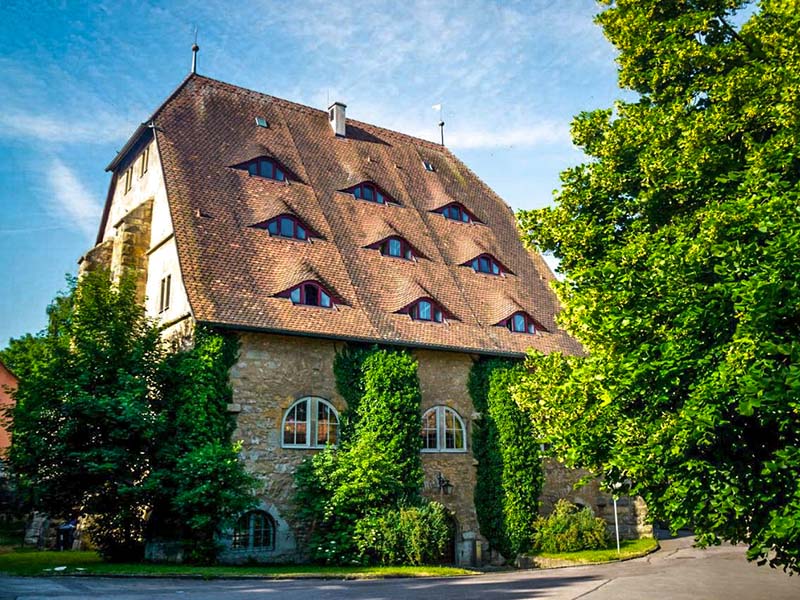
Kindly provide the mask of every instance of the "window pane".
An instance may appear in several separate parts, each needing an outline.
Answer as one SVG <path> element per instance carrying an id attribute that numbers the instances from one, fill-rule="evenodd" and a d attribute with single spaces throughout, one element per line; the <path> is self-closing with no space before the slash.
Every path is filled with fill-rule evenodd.
<path id="1" fill-rule="evenodd" d="M 410 260 L 413 258 L 413 254 L 411 250 L 408 248 L 406 248 L 405 253 L 405 258 L 409 260 Z"/>
<path id="2" fill-rule="evenodd" d="M 384 197 L 380 191 L 376 191 L 377 202 L 383 204 L 385 200 Z"/>
<path id="3" fill-rule="evenodd" d="M 319 289 L 320 302 L 320 306 L 328 308 L 331 306 L 331 299 L 329 295 L 323 291 Z"/>
<path id="4" fill-rule="evenodd" d="M 471 265 L 474 270 L 477 271 L 479 270 L 479 262 L 477 258 L 472 261 Z"/>
<path id="5" fill-rule="evenodd" d="M 273 166 L 271 162 L 267 160 L 260 160 L 260 175 L 263 177 L 272 178 L 274 177 L 273 170 Z"/>
<path id="6" fill-rule="evenodd" d="M 319 291 L 317 287 L 310 284 L 304 285 L 305 291 L 305 304 L 313 306 L 319 306 Z"/>
<path id="7" fill-rule="evenodd" d="M 278 234 L 278 223 L 277 221 L 273 221 L 268 224 L 268 230 L 271 234 L 276 235 Z"/>
<path id="8" fill-rule="evenodd" d="M 317 421 L 318 425 L 316 442 L 318 446 L 323 446 L 327 444 L 335 444 L 337 439 L 338 425 L 338 419 L 335 413 L 328 404 L 322 401 L 317 401 Z"/>
<path id="9" fill-rule="evenodd" d="M 257 175 L 257 163 L 253 162 L 248 165 L 248 171 L 250 175 Z"/>
<path id="10" fill-rule="evenodd" d="M 424 320 L 431 320 L 431 303 L 427 301 L 420 301 L 418 305 L 418 315 L 419 319 Z"/>
<path id="11" fill-rule="evenodd" d="M 389 255 L 398 257 L 401 256 L 401 242 L 396 239 L 390 239 L 388 245 L 388 251 Z"/>
<path id="12" fill-rule="evenodd" d="M 292 302 L 296 304 L 301 302 L 301 291 L 299 287 L 292 290 L 290 296 Z"/>
<path id="13" fill-rule="evenodd" d="M 292 408 L 287 415 L 284 424 L 284 429 L 283 436 L 284 444 L 293 445 L 307 445 L 306 437 L 307 421 L 307 401 L 303 401 Z"/>
<path id="14" fill-rule="evenodd" d="M 294 222 L 290 218 L 286 217 L 280 217 L 280 235 L 287 237 L 294 237 Z"/>
<path id="15" fill-rule="evenodd" d="M 307 239 L 307 235 L 305 229 L 299 225 L 297 225 L 297 238 L 301 240 L 305 240 Z"/>
<path id="16" fill-rule="evenodd" d="M 372 201 L 374 200 L 373 192 L 372 188 L 367 186 L 363 186 L 363 197 L 365 200 Z"/>
<path id="17" fill-rule="evenodd" d="M 532 333 L 531 334 L 535 333 L 535 326 L 531 321 L 528 325 L 528 333 Z"/>
<path id="18" fill-rule="evenodd" d="M 438 309 L 437 308 L 434 312 L 434 320 L 437 322 L 442 322 L 443 316 L 442 317 L 442 312 Z"/>
<path id="19" fill-rule="evenodd" d="M 284 181 L 285 179 L 285 175 L 283 171 L 279 168 L 275 166 L 275 179 L 276 179 L 280 181 Z"/>
<path id="20" fill-rule="evenodd" d="M 513 318 L 513 330 L 517 332 L 526 332 L 526 326 L 525 319 L 524 315 L 520 314 L 516 314 Z"/>
<path id="21" fill-rule="evenodd" d="M 488 273 L 490 269 L 489 266 L 489 262 L 487 258 L 485 257 L 480 257 L 479 260 L 479 269 L 481 272 Z"/>
<path id="22" fill-rule="evenodd" d="M 423 416 L 422 430 L 421 433 L 423 441 L 423 449 L 437 449 L 437 438 L 436 415 L 436 409 L 430 411 Z"/>
<path id="23" fill-rule="evenodd" d="M 465 222 L 469 222 L 469 217 L 467 213 L 462 211 L 459 209 L 460 216 L 462 221 Z"/>
<path id="24" fill-rule="evenodd" d="M 497 275 L 498 274 L 500 273 L 499 265 L 496 262 L 492 261 L 491 263 L 492 273 Z"/>
<path id="25" fill-rule="evenodd" d="M 357 187 L 356 187 L 353 193 L 356 198 L 362 198 L 362 190 L 361 186 Z"/>

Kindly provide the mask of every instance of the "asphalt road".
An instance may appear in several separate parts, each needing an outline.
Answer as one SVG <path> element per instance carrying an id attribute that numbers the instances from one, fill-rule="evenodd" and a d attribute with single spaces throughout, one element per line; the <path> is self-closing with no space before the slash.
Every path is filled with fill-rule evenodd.
<path id="1" fill-rule="evenodd" d="M 682 600 L 736 600 L 741 599 L 800 600 L 800 576 L 790 577 L 782 572 L 746 562 L 743 548 L 730 546 L 699 550 L 691 547 L 691 538 L 663 541 L 661 551 L 644 558 L 615 564 L 558 569 L 506 572 L 469 577 L 434 579 L 399 579 L 364 581 L 297 580 L 291 581 L 252 580 L 221 580 L 74 578 L 16 578 L 0 577 L 0 600 L 79 599 L 148 600 L 263 600 L 327 600 L 350 598 L 364 600 L 405 599 L 462 600 L 496 598 L 507 600 L 539 599 L 558 600 L 613 600 L 662 598 Z"/>

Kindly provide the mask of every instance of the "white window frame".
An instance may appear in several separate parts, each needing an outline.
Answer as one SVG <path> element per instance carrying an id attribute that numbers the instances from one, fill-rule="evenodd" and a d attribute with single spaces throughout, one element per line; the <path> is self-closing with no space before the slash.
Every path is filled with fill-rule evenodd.
<path id="1" fill-rule="evenodd" d="M 337 443 L 330 444 L 335 447 L 338 443 L 338 439 L 340 432 L 340 419 L 339 414 L 331 402 L 324 398 L 313 396 L 305 396 L 295 401 L 284 411 L 281 423 L 280 435 L 281 447 L 293 449 L 320 449 L 326 447 L 326 444 L 321 445 L 316 442 L 318 435 L 318 408 L 320 403 L 328 407 L 335 417 L 337 426 Z M 286 424 L 286 420 L 290 413 L 301 403 L 307 403 L 306 438 L 305 443 L 293 444 L 284 443 L 284 435 Z"/>
<path id="2" fill-rule="evenodd" d="M 436 448 L 422 448 L 421 452 L 426 453 L 463 453 L 467 452 L 467 429 L 464 421 L 458 412 L 453 408 L 443 405 L 437 405 L 425 411 L 422 416 L 421 427 L 428 415 L 435 411 L 436 417 Z M 459 448 L 444 448 L 446 417 L 446 413 L 452 413 L 455 418 L 456 422 L 460 427 L 462 433 L 463 447 Z"/>

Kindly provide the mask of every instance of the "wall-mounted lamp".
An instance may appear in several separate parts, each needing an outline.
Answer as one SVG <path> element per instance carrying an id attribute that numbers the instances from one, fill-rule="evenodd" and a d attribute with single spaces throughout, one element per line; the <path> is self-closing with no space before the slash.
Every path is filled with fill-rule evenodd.
<path id="1" fill-rule="evenodd" d="M 440 492 L 445 495 L 449 495 L 453 492 L 454 487 L 447 478 L 446 479 L 440 471 L 437 475 L 437 482 Z"/>

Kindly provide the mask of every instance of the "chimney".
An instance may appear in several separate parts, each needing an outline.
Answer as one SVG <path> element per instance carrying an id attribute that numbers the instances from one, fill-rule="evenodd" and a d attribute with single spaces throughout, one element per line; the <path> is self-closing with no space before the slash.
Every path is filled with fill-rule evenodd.
<path id="1" fill-rule="evenodd" d="M 345 118 L 346 105 L 339 102 L 334 102 L 329 108 L 329 121 L 336 136 L 345 137 L 346 133 L 346 116 Z"/>

